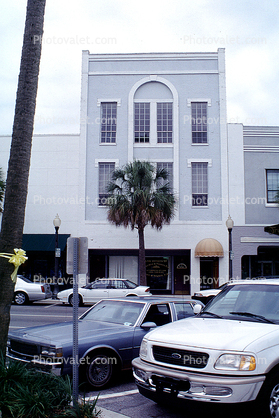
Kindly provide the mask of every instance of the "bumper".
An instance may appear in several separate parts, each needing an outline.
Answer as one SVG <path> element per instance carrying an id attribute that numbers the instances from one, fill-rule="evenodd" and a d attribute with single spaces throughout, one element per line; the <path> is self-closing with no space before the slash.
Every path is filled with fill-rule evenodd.
<path id="1" fill-rule="evenodd" d="M 189 372 L 176 370 L 159 366 L 142 361 L 139 357 L 132 361 L 134 379 L 140 392 L 146 396 L 155 400 L 163 394 L 167 396 L 169 394 L 172 398 L 176 398 L 216 403 L 235 403 L 246 402 L 255 400 L 265 379 L 265 376 L 254 376 L 250 377 L 242 376 L 241 377 L 213 375 Z"/>
<path id="2" fill-rule="evenodd" d="M 61 361 L 55 360 L 57 361 L 49 361 L 49 358 L 44 361 L 41 357 L 39 360 L 33 358 L 31 359 L 17 356 L 8 352 L 7 351 L 6 358 L 9 360 L 17 361 L 25 364 L 45 372 L 50 372 L 54 374 L 59 376 L 62 375 L 62 358 Z"/>

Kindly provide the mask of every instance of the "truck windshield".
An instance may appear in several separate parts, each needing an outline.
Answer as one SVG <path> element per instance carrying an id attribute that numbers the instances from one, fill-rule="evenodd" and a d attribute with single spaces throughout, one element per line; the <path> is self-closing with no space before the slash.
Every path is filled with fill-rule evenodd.
<path id="1" fill-rule="evenodd" d="M 251 284 L 237 284 L 228 286 L 225 290 L 216 296 L 213 300 L 208 303 L 201 314 L 217 318 L 220 317 L 228 319 L 239 320 L 254 321 L 266 323 L 279 323 L 279 286 L 277 285 L 257 283 L 256 282 Z"/>

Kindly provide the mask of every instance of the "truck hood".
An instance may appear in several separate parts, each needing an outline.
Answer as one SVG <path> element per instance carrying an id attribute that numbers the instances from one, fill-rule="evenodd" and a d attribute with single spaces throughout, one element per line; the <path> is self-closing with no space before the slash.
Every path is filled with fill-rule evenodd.
<path id="1" fill-rule="evenodd" d="M 231 320 L 212 318 L 206 318 L 194 317 L 168 324 L 150 332 L 146 336 L 150 341 L 164 344 L 167 340 L 167 344 L 184 347 L 191 347 L 218 350 L 242 351 L 248 349 L 253 350 L 253 343 L 265 337 L 269 334 L 279 334 L 279 325 L 256 322 Z"/>
<path id="2" fill-rule="evenodd" d="M 73 341 L 73 322 L 65 322 L 63 323 L 59 323 L 42 326 L 30 327 L 9 332 L 9 338 L 24 340 L 29 343 L 52 344 L 59 346 L 71 345 Z M 95 339 L 99 341 L 109 335 L 113 335 L 122 334 L 134 331 L 134 327 L 123 325 L 92 321 L 87 321 L 83 320 L 78 322 L 78 337 L 79 343 L 88 339 L 92 341 Z"/>

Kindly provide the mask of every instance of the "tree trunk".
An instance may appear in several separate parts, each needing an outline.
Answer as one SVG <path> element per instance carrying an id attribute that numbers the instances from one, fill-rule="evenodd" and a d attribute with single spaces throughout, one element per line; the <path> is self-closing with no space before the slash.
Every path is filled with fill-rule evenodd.
<path id="1" fill-rule="evenodd" d="M 143 228 L 139 228 L 138 230 L 139 240 L 139 271 L 140 281 L 140 285 L 145 286 L 147 285 L 146 276 L 146 266 L 145 253 L 144 234 L 144 230 Z"/>
<path id="2" fill-rule="evenodd" d="M 27 7 L 23 44 L 15 110 L 12 139 L 6 185 L 6 189 L 0 239 L 0 252 L 13 253 L 14 248 L 21 248 L 24 223 L 27 194 L 33 130 L 37 91 L 43 30 L 45 5 L 46 0 L 28 0 Z M 0 258 L 0 352 L 5 356 L 7 337 L 10 319 L 10 309 L 13 298 L 14 285 L 11 279 L 10 275 L 13 270 L 13 265 L 9 263 L 7 259 Z"/>

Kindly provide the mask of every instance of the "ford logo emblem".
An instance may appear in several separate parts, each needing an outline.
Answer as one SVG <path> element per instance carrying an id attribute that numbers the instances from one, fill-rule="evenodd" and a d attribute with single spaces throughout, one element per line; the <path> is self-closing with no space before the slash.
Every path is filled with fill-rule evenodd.
<path id="1" fill-rule="evenodd" d="M 181 359 L 182 357 L 180 354 L 176 353 L 172 353 L 171 357 L 175 359 Z"/>

